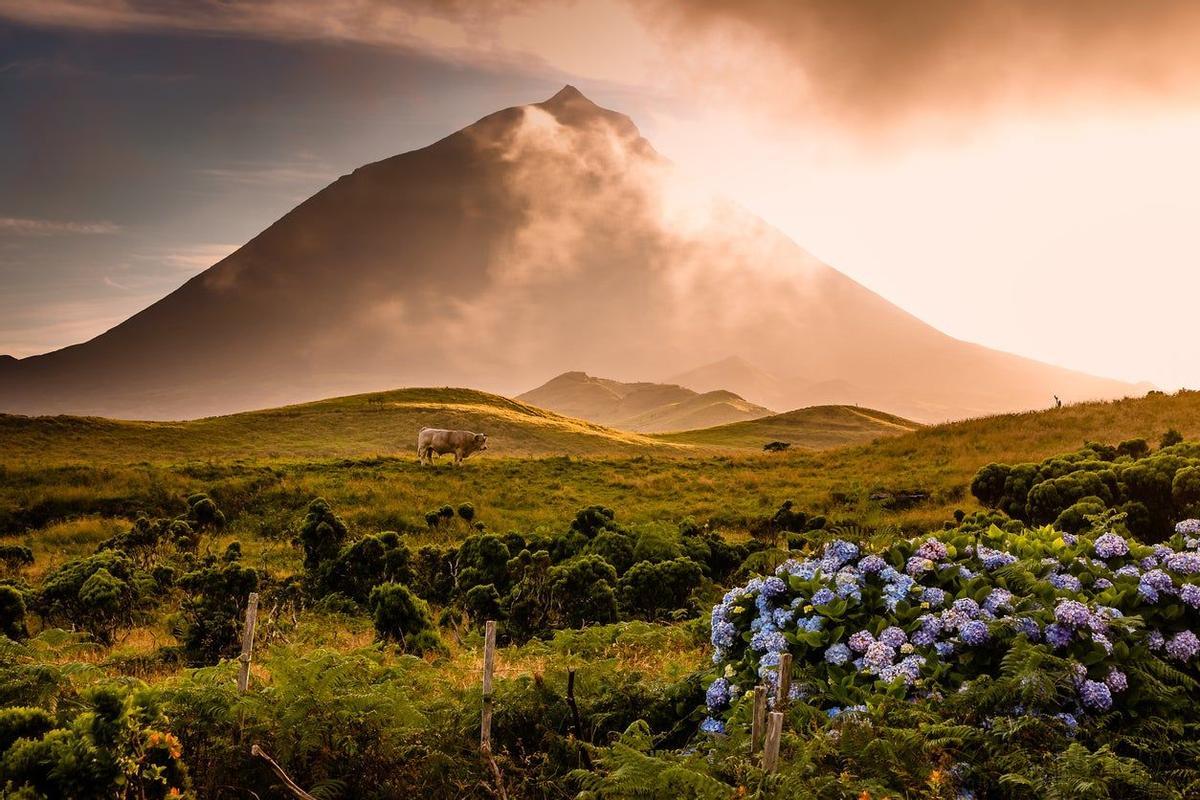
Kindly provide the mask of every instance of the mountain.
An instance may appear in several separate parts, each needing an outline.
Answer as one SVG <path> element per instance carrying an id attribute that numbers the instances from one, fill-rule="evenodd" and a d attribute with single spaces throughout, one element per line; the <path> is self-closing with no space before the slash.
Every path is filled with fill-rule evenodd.
<path id="1" fill-rule="evenodd" d="M 653 437 L 661 441 L 679 444 L 760 451 L 769 442 L 784 442 L 797 448 L 821 450 L 871 442 L 875 439 L 909 433 L 922 428 L 920 424 L 882 412 L 851 406 L 827 405 L 804 408 L 784 413 L 702 429 L 661 434 Z"/>
<path id="2" fill-rule="evenodd" d="M 784 383 L 774 408 L 805 406 L 804 387 L 842 381 L 863 394 L 847 400 L 927 421 L 1046 406 L 1056 393 L 1066 401 L 1131 394 L 1137 387 L 1020 358 L 949 338 L 818 260 L 751 213 L 707 191 L 655 151 L 627 116 L 598 107 L 569 85 L 547 101 L 497 112 L 427 147 L 361 167 L 312 196 L 236 251 L 145 310 L 89 341 L 0 367 L 0 411 L 171 419 L 217 414 L 399 386 L 468 385 L 507 395 L 519 392 L 547 375 L 573 369 L 617 377 L 676 374 L 685 364 L 709 364 L 741 353 Z M 718 388 L 756 397 L 731 382 Z"/>
<path id="3" fill-rule="evenodd" d="M 590 376 L 583 372 L 573 371 L 557 376 L 541 386 L 517 396 L 518 401 L 623 430 L 643 433 L 688 430 L 759 418 L 773 413 L 768 409 L 748 402 L 736 394 L 723 390 L 713 390 L 700 393 L 678 385 L 643 382 L 628 383 Z"/>

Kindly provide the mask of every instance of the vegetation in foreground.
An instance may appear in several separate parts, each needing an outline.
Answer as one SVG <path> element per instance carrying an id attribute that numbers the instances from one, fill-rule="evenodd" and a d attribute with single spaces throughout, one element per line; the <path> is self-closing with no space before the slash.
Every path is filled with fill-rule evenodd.
<path id="1" fill-rule="evenodd" d="M 442 480 L 440 503 L 420 502 L 395 515 L 405 526 L 375 525 L 371 491 L 388 464 L 206 465 L 7 471 L 4 492 L 44 491 L 62 506 L 38 522 L 26 507 L 5 506 L 0 611 L 6 623 L 0 663 L 0 776 L 18 796 L 115 796 L 286 797 L 276 776 L 247 752 L 251 742 L 269 751 L 299 783 L 321 797 L 494 796 L 499 787 L 477 754 L 479 621 L 502 621 L 496 720 L 497 759 L 510 797 L 886 797 L 1184 797 L 1194 794 L 1196 674 L 1190 650 L 1194 546 L 1182 538 L 1157 551 L 1130 532 L 1130 473 L 1144 460 L 1184 458 L 1194 445 L 1167 441 L 1134 453 L 1095 445 L 1045 462 L 1114 471 L 1116 492 L 1070 531 L 1031 527 L 1018 502 L 977 515 L 963 490 L 961 508 L 909 536 L 918 519 L 868 488 L 853 505 L 757 500 L 730 526 L 717 514 L 688 520 L 677 511 L 691 497 L 684 482 L 653 511 L 635 489 L 623 489 L 637 515 L 587 503 L 535 527 L 494 523 L 499 515 L 471 494 L 449 494 L 452 480 L 496 478 L 506 459 L 415 473 Z M 819 643 L 792 618 L 776 627 L 796 661 L 795 683 L 807 696 L 790 704 L 780 773 L 767 777 L 749 753 L 744 695 L 748 680 L 770 680 L 770 645 L 752 580 L 785 565 L 787 610 L 821 622 Z M 234 681 L 240 619 L 250 590 L 264 598 L 251 691 L 239 696 Z M 1187 414 L 1156 431 L 1160 402 L 1187 408 L 1191 395 L 1090 407 L 1089 413 L 1152 420 L 1140 433 L 1155 442 L 1171 426 L 1187 429 Z M 760 476 L 800 466 L 783 458 L 673 460 L 695 482 L 726 469 Z M 729 585 L 743 586 L 747 617 L 716 617 L 736 628 L 735 644 L 713 649 L 707 609 L 734 601 Z M 1043 462 L 1011 439 L 956 477 L 964 489 L 981 466 Z M 789 572 L 851 546 L 858 551 L 823 580 Z M 139 490 L 116 515 L 96 495 L 117 476 Z M 1069 642 L 1058 648 L 1050 634 L 1065 601 L 1082 604 Z M 297 478 L 302 466 L 334 488 L 318 503 Z M 560 482 L 597 468 L 592 461 L 556 460 Z M 854 652 L 848 637 L 863 631 L 894 651 Z M 1170 495 L 1166 514 L 1197 513 L 1184 494 Z M 862 578 L 867 555 L 879 556 L 892 572 Z M 605 469 L 644 464 L 648 472 L 668 462 L 604 461 Z M 570 668 L 577 669 L 574 714 L 565 692 Z M 934 615 L 943 627 L 928 644 L 919 636 Z M 827 657 L 836 643 L 852 650 L 840 666 Z M 839 454 L 866 470 L 867 455 L 853 449 Z M 1011 593 L 1007 606 L 986 607 L 998 590 Z M 1027 617 L 1038 626 L 1038 640 L 1015 624 Z M 917 499 L 919 513 L 936 514 L 940 503 Z M 912 654 L 926 658 L 909 687 Z M 833 603 L 811 603 L 823 588 L 835 594 Z M 1106 681 L 1114 668 L 1124 676 L 1123 689 Z M 968 598 L 995 618 L 958 606 Z M 1036 432 L 1040 418 L 1033 414 L 1020 429 Z M 850 565 L 862 581 L 837 578 Z M 1012 563 L 984 565 L 997 552 Z"/>

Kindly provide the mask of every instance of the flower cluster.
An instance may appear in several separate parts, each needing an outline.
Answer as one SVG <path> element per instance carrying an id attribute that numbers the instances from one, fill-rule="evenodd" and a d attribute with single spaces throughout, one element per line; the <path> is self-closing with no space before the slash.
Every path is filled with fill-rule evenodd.
<path id="1" fill-rule="evenodd" d="M 1200 666 L 1200 522 L 1200 520 L 1184 520 L 1170 544 L 1148 547 L 1111 532 L 1065 536 L 1047 528 L 1012 534 L 995 527 L 981 534 L 956 531 L 894 544 L 882 553 L 865 553 L 854 543 L 836 539 L 810 558 L 786 560 L 771 576 L 758 577 L 728 592 L 712 612 L 713 659 L 722 675 L 710 684 L 706 700 L 713 719 L 738 701 L 737 686 L 765 683 L 773 694 L 782 652 L 794 656 L 793 690 L 821 706 L 849 707 L 882 690 L 919 696 L 954 690 L 961 681 L 997 671 L 1006 651 L 1018 640 L 1046 648 L 1074 665 L 1076 701 L 1062 712 L 1068 716 L 1112 710 L 1131 684 L 1122 659 L 1132 652 L 1152 653 L 1193 670 Z M 1015 564 L 1019 574 L 1036 577 L 1035 590 L 1013 593 L 1009 567 Z"/>

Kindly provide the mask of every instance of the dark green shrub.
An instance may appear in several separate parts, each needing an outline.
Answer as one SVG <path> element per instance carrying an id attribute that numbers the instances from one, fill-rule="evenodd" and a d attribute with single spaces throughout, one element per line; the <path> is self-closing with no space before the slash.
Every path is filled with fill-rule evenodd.
<path id="1" fill-rule="evenodd" d="M 348 535 L 348 529 L 344 522 L 334 513 L 329 505 L 324 499 L 318 498 L 311 502 L 297 538 L 305 551 L 304 566 L 306 572 L 316 575 L 322 563 L 335 558 Z"/>
<path id="2" fill-rule="evenodd" d="M 1141 438 L 1122 441 L 1117 447 L 1117 453 L 1122 456 L 1126 456 L 1136 460 L 1148 456 L 1150 452 L 1150 446 L 1146 439 Z"/>
<path id="3" fill-rule="evenodd" d="M 594 537 L 601 531 L 607 529 L 620 529 L 615 523 L 615 514 L 612 509 L 597 505 L 593 505 L 578 511 L 570 526 L 570 530 L 581 534 L 590 539 Z"/>
<path id="4" fill-rule="evenodd" d="M 1174 446 L 1183 442 L 1183 435 L 1177 430 L 1170 427 L 1162 436 L 1159 443 L 1159 448 L 1162 449 Z"/>
<path id="5" fill-rule="evenodd" d="M 19 739 L 39 739 L 55 727 L 54 718 L 42 708 L 15 707 L 0 710 L 0 754 L 4 753 Z"/>
<path id="6" fill-rule="evenodd" d="M 500 591 L 506 590 L 509 584 L 507 572 L 507 564 L 511 555 L 502 538 L 491 533 L 467 537 L 459 548 L 457 592 L 464 594 L 474 586 L 492 584 Z"/>
<path id="7" fill-rule="evenodd" d="M 88 695 L 89 708 L 62 727 L 46 728 L 47 718 L 27 709 L 5 712 L 5 719 L 16 729 L 23 728 L 26 735 L 14 740 L 0 755 L 0 781 L 6 785 L 5 796 L 33 800 L 40 798 L 70 798 L 74 800 L 161 800 L 168 797 L 178 797 L 189 788 L 187 772 L 180 757 L 181 745 L 166 729 L 161 712 L 144 699 L 133 697 L 116 688 L 99 688 Z"/>
<path id="8" fill-rule="evenodd" d="M 603 530 L 596 535 L 585 547 L 583 552 L 596 554 L 613 566 L 619 575 L 624 573 L 634 562 L 634 541 L 630 536 L 622 532 L 614 530 Z"/>
<path id="9" fill-rule="evenodd" d="M 35 609 L 53 624 L 76 627 L 88 631 L 105 644 L 111 644 L 115 631 L 132 625 L 138 612 L 147 606 L 155 596 L 157 585 L 151 575 L 137 568 L 129 557 L 114 551 L 102 551 L 91 556 L 67 562 L 48 575 L 36 597 Z"/>
<path id="10" fill-rule="evenodd" d="M 1068 533 L 1079 534 L 1088 528 L 1090 524 L 1087 518 L 1102 515 L 1108 507 L 1104 501 L 1094 496 L 1083 498 L 1060 513 L 1054 522 L 1054 528 Z"/>
<path id="11" fill-rule="evenodd" d="M 475 514 L 475 510 L 472 504 L 468 503 L 461 503 L 457 510 L 459 517 L 468 523 L 474 522 Z"/>
<path id="12" fill-rule="evenodd" d="M 0 585 L 0 634 L 14 640 L 24 640 L 28 635 L 26 624 L 26 605 L 24 597 L 20 591 L 11 585 Z"/>
<path id="13" fill-rule="evenodd" d="M 594 554 L 580 556 L 565 563 L 551 567 L 547 574 L 552 627 L 581 627 L 586 624 L 614 622 L 617 618 L 617 602 L 614 588 L 617 582 L 616 570 L 600 556 Z"/>
<path id="14" fill-rule="evenodd" d="M 431 602 L 441 605 L 448 603 L 454 588 L 454 560 L 457 554 L 455 550 L 443 550 L 431 545 L 425 545 L 418 550 L 411 564 L 412 582 L 411 587 L 421 597 Z"/>
<path id="15" fill-rule="evenodd" d="M 210 563 L 200 569 L 185 574 L 178 579 L 178 586 L 187 594 L 180 607 L 183 625 L 179 639 L 190 665 L 214 664 L 222 658 L 232 658 L 239 652 L 243 620 L 249 594 L 259 589 L 259 576 L 256 570 L 241 566 L 236 560 L 222 563 Z"/>
<path id="16" fill-rule="evenodd" d="M 1172 500 L 1180 516 L 1193 516 L 1200 508 L 1200 466 L 1191 466 L 1181 468 L 1176 472 L 1172 482 Z"/>
<path id="17" fill-rule="evenodd" d="M 681 544 L 661 531 L 652 528 L 646 530 L 639 536 L 633 551 L 633 562 L 650 561 L 663 561 L 675 559 L 682 555 Z"/>
<path id="18" fill-rule="evenodd" d="M 626 614 L 647 619 L 655 619 L 687 607 L 689 596 L 703 583 L 703 572 L 697 563 L 685 557 L 669 561 L 654 563 L 642 561 L 634 565 L 621 580 L 619 585 L 621 605 Z"/>
<path id="19" fill-rule="evenodd" d="M 412 580 L 411 553 L 406 545 L 395 532 L 385 532 L 380 534 L 365 536 L 354 542 L 343 546 L 337 556 L 321 565 L 316 580 L 315 592 L 318 596 L 337 592 L 364 605 L 367 601 L 371 591 L 376 585 L 387 582 L 407 583 Z"/>
<path id="20" fill-rule="evenodd" d="M 395 642 L 407 651 L 418 655 L 439 650 L 442 644 L 437 636 L 427 602 L 415 595 L 405 584 L 387 583 L 375 587 L 370 593 L 369 602 L 374 618 L 374 623 L 377 635 L 381 640 Z"/>
<path id="21" fill-rule="evenodd" d="M 501 596 L 493 584 L 473 586 L 467 593 L 464 599 L 464 605 L 465 609 L 475 623 L 480 624 L 488 620 L 500 619 L 502 615 Z"/>
<path id="22" fill-rule="evenodd" d="M 202 493 L 192 495 L 187 498 L 188 509 L 184 516 L 184 520 L 188 522 L 191 528 L 199 532 L 221 530 L 225 525 L 226 519 L 224 514 L 208 496 Z"/>
<path id="23" fill-rule="evenodd" d="M 34 563 L 34 556 L 32 550 L 26 546 L 15 544 L 2 544 L 0 548 L 0 574 L 13 574 Z"/>

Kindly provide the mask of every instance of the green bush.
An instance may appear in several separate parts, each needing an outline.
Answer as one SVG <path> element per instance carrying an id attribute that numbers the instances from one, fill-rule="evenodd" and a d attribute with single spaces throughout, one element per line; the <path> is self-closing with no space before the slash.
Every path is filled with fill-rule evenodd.
<path id="1" fill-rule="evenodd" d="M 697 563 L 689 558 L 685 557 L 656 563 L 645 561 L 635 564 L 621 579 L 619 589 L 622 610 L 628 615 L 652 620 L 664 616 L 678 609 L 686 608 L 690 595 L 703 583 L 703 571 Z"/>
<path id="2" fill-rule="evenodd" d="M 491 534 L 469 536 L 460 546 L 457 561 L 458 570 L 457 591 L 462 595 L 475 586 L 489 584 L 495 585 L 501 592 L 508 588 L 507 563 L 512 556 L 501 537 Z"/>
<path id="3" fill-rule="evenodd" d="M 427 603 L 416 595 L 404 584 L 386 583 L 375 587 L 370 593 L 369 604 L 373 614 L 376 633 L 381 640 L 394 642 L 409 652 L 420 654 L 439 651 L 441 647 Z"/>
<path id="4" fill-rule="evenodd" d="M 481 624 L 486 621 L 500 619 L 502 615 L 501 596 L 493 584 L 473 586 L 467 593 L 464 599 L 464 606 L 466 610 L 476 624 Z"/>
<path id="5" fill-rule="evenodd" d="M 211 562 L 180 577 L 177 584 L 187 594 L 181 604 L 182 628 L 179 638 L 188 662 L 193 665 L 213 664 L 222 658 L 232 658 L 239 652 L 245 611 L 249 594 L 258 590 L 260 578 L 256 570 L 244 567 L 235 560 L 221 563 Z"/>
<path id="6" fill-rule="evenodd" d="M 1 544 L 0 549 L 0 574 L 14 574 L 23 568 L 33 564 L 35 559 L 32 550 L 26 546 L 15 544 Z"/>
<path id="7" fill-rule="evenodd" d="M 623 574 L 635 561 L 634 555 L 635 545 L 634 540 L 628 535 L 622 532 L 614 530 L 602 530 L 584 547 L 584 552 L 598 555 L 614 567 L 618 575 Z"/>
<path id="8" fill-rule="evenodd" d="M 379 584 L 387 582 L 409 583 L 413 577 L 411 565 L 411 552 L 397 533 L 388 531 L 375 535 L 367 535 L 354 542 L 344 545 L 334 558 L 318 566 L 316 582 L 316 594 L 320 596 L 331 593 L 339 593 L 365 605 L 372 589 Z"/>
<path id="9" fill-rule="evenodd" d="M 84 558 L 68 561 L 48 575 L 36 596 L 35 609 L 51 623 L 81 628 L 91 633 L 103 643 L 110 644 L 116 631 L 133 625 L 138 612 L 147 607 L 156 596 L 157 586 L 152 575 L 138 568 L 130 558 L 119 552 L 106 550 Z"/>
<path id="10" fill-rule="evenodd" d="M 118 688 L 101 688 L 88 694 L 88 709 L 61 727 L 49 727 L 50 718 L 34 709 L 9 709 L 0 715 L 0 740 L 17 735 L 0 754 L 0 784 L 6 787 L 4 795 L 31 800 L 38 798 L 68 798 L 80 800 L 160 800 L 189 790 L 188 774 L 181 759 L 180 741 L 164 729 L 165 721 L 159 709 L 143 697 L 131 695 Z"/>
<path id="11" fill-rule="evenodd" d="M 311 575 L 317 574 L 322 563 L 335 558 L 348 535 L 348 529 L 344 522 L 334 513 L 325 499 L 317 498 L 310 503 L 297 538 L 305 552 L 304 569 Z"/>
<path id="12" fill-rule="evenodd" d="M 617 580 L 616 570 L 600 556 L 592 554 L 581 556 L 549 569 L 547 575 L 552 623 L 551 627 L 581 627 L 586 624 L 599 624 L 617 621 L 617 605 L 615 591 Z"/>
<path id="13" fill-rule="evenodd" d="M 17 589 L 10 585 L 0 585 L 0 634 L 14 640 L 23 640 L 29 635 L 26 625 L 26 604 L 23 594 Z"/>
<path id="14" fill-rule="evenodd" d="M 1184 439 L 1181 433 L 1174 428 L 1170 428 L 1161 437 L 1159 445 L 1160 449 L 1164 449 L 1182 443 Z"/>

